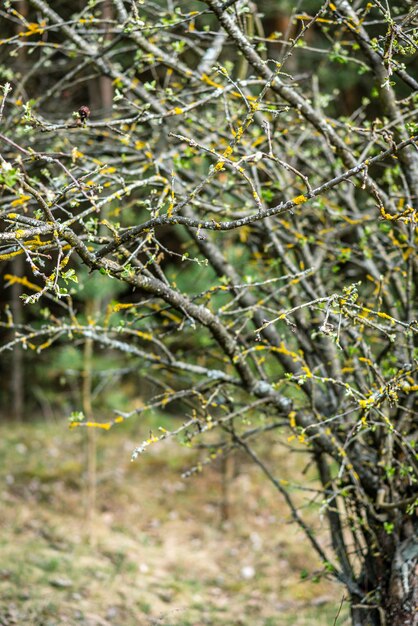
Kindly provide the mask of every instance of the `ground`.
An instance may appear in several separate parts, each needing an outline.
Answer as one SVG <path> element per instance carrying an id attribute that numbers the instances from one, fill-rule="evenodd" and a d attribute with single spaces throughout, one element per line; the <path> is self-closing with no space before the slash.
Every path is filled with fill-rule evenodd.
<path id="1" fill-rule="evenodd" d="M 182 480 L 181 471 L 193 464 L 196 452 L 181 447 L 175 442 L 165 442 L 152 447 L 134 463 L 129 459 L 133 448 L 145 437 L 136 429 L 119 427 L 97 435 L 97 498 L 95 510 L 88 512 L 86 481 L 86 429 L 69 430 L 64 423 L 17 426 L 3 423 L 0 429 L 0 559 L 0 626 L 288 626 L 327 626 L 348 624 L 344 589 L 323 577 L 318 580 L 320 566 L 300 531 L 292 525 L 285 505 L 273 488 L 249 462 L 239 457 L 228 469 L 229 498 L 222 496 L 222 474 L 218 463 L 208 466 L 202 474 Z M 269 460 L 283 479 L 293 479 L 297 460 L 280 446 L 269 451 Z M 316 523 L 320 537 L 324 524 L 316 507 L 304 513 Z M 227 503 L 229 511 L 227 521 L 222 516 Z"/>

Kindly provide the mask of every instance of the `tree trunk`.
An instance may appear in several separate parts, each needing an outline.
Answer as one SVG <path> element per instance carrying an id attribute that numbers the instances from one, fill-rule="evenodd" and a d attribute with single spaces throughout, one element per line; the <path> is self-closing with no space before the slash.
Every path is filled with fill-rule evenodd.
<path id="1" fill-rule="evenodd" d="M 95 116 L 106 117 L 110 116 L 112 114 L 114 90 L 112 79 L 107 76 L 102 75 L 96 80 L 89 82 L 89 104 L 91 109 Z M 113 12 L 112 5 L 110 0 L 105 0 L 105 1 L 102 7 L 102 19 L 106 21 L 105 30 L 107 31 L 104 37 L 104 45 L 107 45 L 111 41 L 112 37 L 111 33 L 109 32 L 110 28 L 107 22 L 113 19 Z"/>
<path id="2" fill-rule="evenodd" d="M 418 626 L 418 538 L 413 535 L 401 542 L 396 551 L 393 563 L 389 587 L 387 611 L 387 624 L 394 626 Z"/>
<path id="3" fill-rule="evenodd" d="M 24 408 L 24 368 L 23 351 L 21 345 L 17 345 L 12 353 L 12 358 L 10 371 L 11 385 L 10 383 L 11 393 L 11 413 L 14 421 L 20 422 L 23 418 Z M 20 325 L 23 321 L 22 301 L 20 297 L 22 293 L 22 286 L 16 281 L 11 288 L 11 308 L 15 325 Z M 21 278 L 24 272 L 23 254 L 15 258 L 12 264 L 12 273 Z"/>
<path id="4" fill-rule="evenodd" d="M 352 599 L 351 614 L 352 626 L 418 626 L 418 540 L 416 536 L 412 535 L 399 544 L 395 552 L 391 568 L 386 571 L 381 571 L 380 585 L 381 589 L 381 606 L 376 606 L 371 599 L 369 604 L 359 602 L 357 597 Z"/>
<path id="5" fill-rule="evenodd" d="M 17 345 L 12 353 L 12 359 L 10 372 L 11 382 L 11 413 L 14 421 L 22 421 L 24 412 L 24 365 L 23 350 L 21 345 Z M 11 288 L 11 308 L 15 325 L 20 325 L 23 321 L 23 305 L 20 297 L 22 293 L 22 286 L 18 282 L 14 282 Z M 21 277 L 25 274 L 25 267 L 23 254 L 16 256 L 12 263 L 12 274 Z M 25 47 L 18 48 L 18 59 L 17 68 L 23 75 L 27 56 Z M 27 17 L 28 13 L 28 5 L 26 0 L 20 0 L 16 7 L 22 16 Z M 21 29 L 20 21 L 16 26 L 16 34 L 18 35 Z"/>
<path id="6" fill-rule="evenodd" d="M 351 614 L 352 626 L 387 626 L 381 617 L 381 611 L 376 608 L 369 608 L 365 606 L 358 604 L 353 604 L 351 608 Z"/>

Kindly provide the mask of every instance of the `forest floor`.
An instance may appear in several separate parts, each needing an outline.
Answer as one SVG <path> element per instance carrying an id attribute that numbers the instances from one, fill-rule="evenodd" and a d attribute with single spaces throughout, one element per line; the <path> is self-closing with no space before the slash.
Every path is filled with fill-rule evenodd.
<path id="1" fill-rule="evenodd" d="M 87 511 L 86 429 L 68 430 L 65 424 L 43 424 L 16 426 L 4 423 L 0 428 L 0 626 L 40 626 L 342 626 L 349 623 L 342 588 L 318 574 L 320 565 L 302 534 L 293 524 L 281 498 L 255 467 L 240 457 L 227 468 L 228 481 L 217 462 L 207 467 L 202 474 L 182 480 L 181 471 L 194 463 L 196 453 L 167 441 L 152 447 L 134 463 L 130 460 L 132 450 L 148 433 L 135 433 L 125 426 L 97 434 L 97 499 L 94 513 Z M 267 456 L 281 478 L 294 480 L 296 459 L 283 448 L 272 447 Z M 303 515 L 315 523 L 320 539 L 323 523 L 316 508 L 307 508 Z"/>

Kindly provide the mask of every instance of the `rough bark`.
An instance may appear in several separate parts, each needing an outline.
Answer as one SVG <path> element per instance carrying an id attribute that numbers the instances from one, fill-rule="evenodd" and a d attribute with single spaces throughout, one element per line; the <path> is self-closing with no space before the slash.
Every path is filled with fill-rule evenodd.
<path id="1" fill-rule="evenodd" d="M 389 588 L 387 610 L 387 623 L 393 626 L 417 626 L 418 622 L 418 540 L 416 536 L 411 536 L 401 542 L 396 551 L 392 566 Z"/>

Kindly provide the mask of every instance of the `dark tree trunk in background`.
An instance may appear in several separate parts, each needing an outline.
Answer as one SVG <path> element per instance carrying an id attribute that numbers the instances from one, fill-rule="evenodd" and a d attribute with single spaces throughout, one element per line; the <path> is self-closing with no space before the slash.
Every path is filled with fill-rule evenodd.
<path id="1" fill-rule="evenodd" d="M 10 386 L 11 392 L 11 412 L 12 418 L 16 421 L 20 421 L 23 419 L 24 407 L 24 372 L 23 351 L 21 345 L 17 345 L 12 354 L 11 370 L 10 371 L 11 382 Z M 23 321 L 23 304 L 20 297 L 22 293 L 22 288 L 20 284 L 16 282 L 11 286 L 11 308 L 15 324 L 20 325 Z M 22 253 L 13 260 L 11 273 L 17 276 L 22 276 L 26 270 Z M 17 66 L 18 72 L 24 74 L 25 66 L 27 59 L 26 48 L 23 47 L 18 49 L 18 57 Z M 28 5 L 26 0 L 19 0 L 16 5 L 16 9 L 22 16 L 27 17 L 28 13 Z M 21 29 L 21 25 L 17 23 L 16 30 L 17 34 Z"/>
<path id="2" fill-rule="evenodd" d="M 13 351 L 11 357 L 10 383 L 11 395 L 11 410 L 12 418 L 16 421 L 20 421 L 23 419 L 24 407 L 24 374 L 23 351 L 21 345 L 17 345 Z M 11 286 L 11 308 L 15 324 L 18 325 L 22 323 L 23 319 L 22 302 L 20 297 L 22 293 L 22 288 L 20 284 L 16 282 Z M 12 274 L 18 276 L 22 276 L 24 272 L 24 266 L 23 255 L 19 255 L 12 263 Z"/>
<path id="3" fill-rule="evenodd" d="M 101 75 L 99 78 L 89 82 L 89 104 L 94 116 L 107 117 L 112 113 L 114 89 L 112 83 L 112 79 L 107 76 Z M 102 20 L 109 22 L 114 17 L 113 14 L 112 5 L 110 0 L 106 0 L 103 5 L 102 10 Z M 104 46 L 111 40 L 111 35 L 106 34 L 104 38 Z"/>

